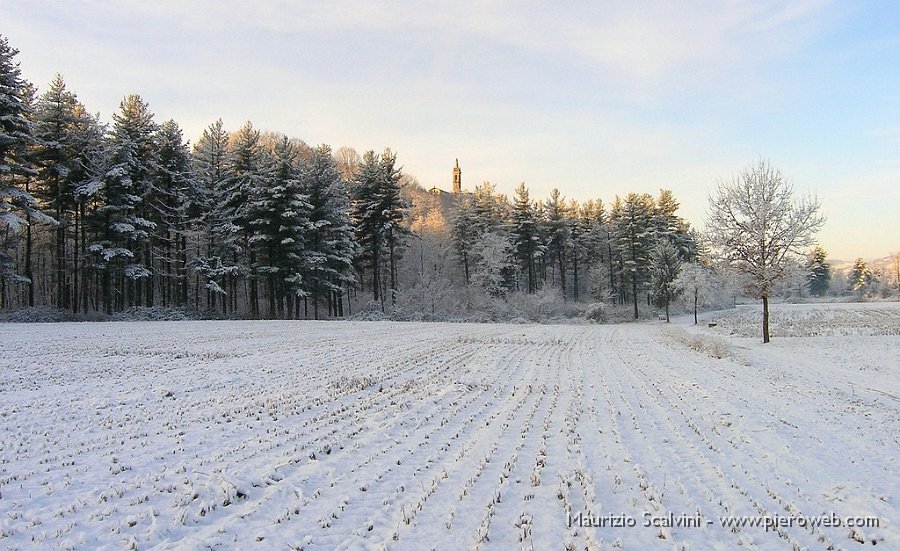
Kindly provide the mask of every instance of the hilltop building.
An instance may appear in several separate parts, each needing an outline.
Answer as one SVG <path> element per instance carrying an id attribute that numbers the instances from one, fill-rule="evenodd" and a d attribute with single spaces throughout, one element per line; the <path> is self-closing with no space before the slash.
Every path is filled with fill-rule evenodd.
<path id="1" fill-rule="evenodd" d="M 461 171 L 458 160 L 456 158 L 452 176 L 452 193 L 439 188 L 435 186 L 429 189 L 429 193 L 438 196 L 440 202 L 443 209 L 446 211 L 454 205 L 460 194 L 462 194 Z"/>

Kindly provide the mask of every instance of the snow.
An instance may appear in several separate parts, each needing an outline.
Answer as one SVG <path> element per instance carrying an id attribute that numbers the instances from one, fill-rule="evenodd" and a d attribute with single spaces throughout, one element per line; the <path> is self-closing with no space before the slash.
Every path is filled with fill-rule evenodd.
<path id="1" fill-rule="evenodd" d="M 737 326 L 753 309 L 715 316 L 717 327 L 654 323 L 613 325 L 526 325 L 360 322 L 174 322 L 2 324 L 0 332 L 0 548 L 220 548 L 557 549 L 561 548 L 710 549 L 856 548 L 859 542 L 900 549 L 897 459 L 900 455 L 900 337 L 897 333 L 780 337 L 776 328 L 769 346 L 722 329 L 729 315 Z M 900 317 L 897 305 L 774 307 L 773 319 L 786 311 L 790 319 L 829 319 L 831 325 L 878 326 Z M 879 528 L 720 527 L 719 515 L 742 515 L 793 518 L 834 514 L 840 517 L 877 515 Z M 719 340 L 729 353 L 721 360 L 687 346 L 683 336 Z M 701 527 L 644 527 L 645 512 L 660 520 L 701 517 Z M 604 517 L 633 518 L 636 527 L 581 527 L 571 519 L 602 521 Z"/>

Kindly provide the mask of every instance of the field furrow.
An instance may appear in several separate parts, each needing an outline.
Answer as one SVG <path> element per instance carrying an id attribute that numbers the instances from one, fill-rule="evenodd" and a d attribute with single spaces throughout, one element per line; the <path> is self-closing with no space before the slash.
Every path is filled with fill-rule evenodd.
<path id="1" fill-rule="evenodd" d="M 231 322 L 0 325 L 0 549 L 56 548 L 513 549 L 713 549 L 852 548 L 863 543 L 900 547 L 898 477 L 900 407 L 894 386 L 900 368 L 871 350 L 900 351 L 897 336 L 863 336 L 868 348 L 849 349 L 854 365 L 840 365 L 834 337 L 810 337 L 820 345 L 810 354 L 796 339 L 762 349 L 735 336 L 725 360 L 698 352 L 661 324 L 548 326 L 397 323 Z M 811 526 L 795 520 L 829 515 L 878 517 L 878 527 Z M 722 517 L 792 518 L 790 526 L 723 525 Z"/>

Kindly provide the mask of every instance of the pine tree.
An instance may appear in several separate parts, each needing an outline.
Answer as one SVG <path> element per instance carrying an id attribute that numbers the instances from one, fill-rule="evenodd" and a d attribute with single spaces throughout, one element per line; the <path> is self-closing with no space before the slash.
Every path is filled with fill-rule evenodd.
<path id="1" fill-rule="evenodd" d="M 666 238 L 659 240 L 652 253 L 651 289 L 656 306 L 665 307 L 666 323 L 670 321 L 669 309 L 671 302 L 679 295 L 680 290 L 676 282 L 680 272 L 682 263 L 675 245 Z"/>
<path id="2" fill-rule="evenodd" d="M 353 284 L 352 265 L 356 248 L 352 224 L 348 216 L 348 196 L 329 146 L 321 145 L 315 149 L 304 174 L 303 187 L 310 209 L 308 220 L 307 245 L 304 262 L 307 284 L 314 306 L 314 316 L 318 319 L 318 307 L 321 299 L 327 299 L 331 315 L 343 315 L 343 288 Z"/>
<path id="3" fill-rule="evenodd" d="M 873 281 L 873 276 L 866 262 L 861 258 L 857 258 L 854 263 L 848 275 L 848 285 L 851 291 L 858 292 L 862 296 Z"/>
<path id="4" fill-rule="evenodd" d="M 28 304 L 34 305 L 33 275 L 31 271 L 31 222 L 54 223 L 53 219 L 41 212 L 35 199 L 28 191 L 28 181 L 37 175 L 31 153 L 35 143 L 32 124 L 29 119 L 33 90 L 30 84 L 22 78 L 18 63 L 13 60 L 19 51 L 9 46 L 7 39 L 0 34 L 0 223 L 16 232 L 21 228 L 26 228 L 27 238 L 25 257 L 26 263 L 24 278 L 20 278 L 14 273 L 12 257 L 4 250 L 0 250 L 0 294 L 5 302 L 5 286 L 8 281 L 28 284 Z"/>
<path id="5" fill-rule="evenodd" d="M 187 272 L 187 237 L 190 230 L 190 209 L 196 194 L 196 182 L 187 145 L 184 141 L 181 129 L 174 120 L 168 120 L 159 127 L 156 137 L 158 148 L 158 159 L 150 196 L 150 209 L 157 225 L 153 232 L 153 256 L 158 264 L 158 284 L 161 292 L 160 303 L 164 306 L 176 305 L 183 306 L 187 304 L 188 285 Z"/>
<path id="6" fill-rule="evenodd" d="M 383 263 L 387 263 L 392 298 L 397 286 L 397 266 L 408 231 L 402 224 L 407 207 L 400 194 L 401 172 L 396 166 L 396 156 L 387 148 L 380 158 L 371 150 L 366 152 L 359 167 L 354 187 L 351 208 L 351 217 L 353 221 L 357 240 L 361 248 L 359 257 L 360 267 L 369 267 L 372 272 L 372 282 L 373 300 L 384 302 L 384 295 L 381 291 Z"/>
<path id="7" fill-rule="evenodd" d="M 155 139 L 157 128 L 147 103 L 135 93 L 125 97 L 120 105 L 120 113 L 113 114 L 113 125 L 111 133 L 112 163 L 107 173 L 107 207 L 112 218 L 108 228 L 112 241 L 129 254 L 115 256 L 129 258 L 120 275 L 125 279 L 121 282 L 128 305 L 154 305 L 152 252 L 154 241 L 150 233 L 157 227 L 158 217 L 150 202 L 157 163 L 157 150 Z"/>
<path id="8" fill-rule="evenodd" d="M 296 151 L 287 137 L 283 136 L 275 142 L 273 151 L 260 152 L 264 159 L 268 154 L 270 167 L 265 173 L 267 177 L 255 179 L 250 192 L 250 200 L 247 210 L 248 225 L 253 231 L 248 243 L 257 261 L 253 268 L 266 283 L 266 295 L 268 299 L 268 317 L 273 318 L 294 306 L 293 298 L 301 293 L 303 285 L 302 277 L 306 232 L 310 229 L 308 224 L 310 207 L 301 188 L 301 180 Z M 289 304 L 284 304 L 289 295 Z"/>
<path id="9" fill-rule="evenodd" d="M 232 262 L 230 271 L 236 276 L 245 276 L 250 313 L 255 318 L 260 315 L 257 270 L 258 266 L 257 249 L 251 246 L 250 240 L 254 237 L 255 229 L 251 224 L 252 215 L 250 211 L 255 192 L 267 186 L 268 176 L 266 172 L 271 163 L 266 162 L 260 140 L 260 133 L 248 122 L 234 134 L 230 164 L 232 175 L 229 186 L 224 195 L 224 208 L 228 217 L 221 228 L 223 243 L 231 248 Z M 230 294 L 232 302 L 231 309 L 233 313 L 237 305 L 237 277 L 232 276 Z"/>
<path id="10" fill-rule="evenodd" d="M 381 270 L 383 243 L 379 192 L 381 167 L 379 160 L 374 151 L 368 150 L 363 155 L 362 161 L 358 168 L 353 188 L 351 207 L 351 219 L 353 220 L 356 239 L 360 246 L 359 254 L 357 258 L 359 270 L 363 272 L 367 266 L 371 271 L 371 282 L 373 297 L 373 301 L 378 302 L 381 297 L 380 289 L 381 285 Z"/>
<path id="11" fill-rule="evenodd" d="M 545 203 L 544 225 L 547 233 L 547 239 L 546 243 L 547 253 L 554 263 L 559 275 L 559 283 L 563 299 L 567 299 L 567 283 L 566 270 L 571 236 L 565 201 L 558 189 L 554 188 Z"/>
<path id="12" fill-rule="evenodd" d="M 589 200 L 579 204 L 573 201 L 570 205 L 569 216 L 571 220 L 572 234 L 572 251 L 571 260 L 573 275 L 573 297 L 577 302 L 582 287 L 581 282 L 586 279 L 581 273 L 599 273 L 597 267 L 602 268 L 607 255 L 606 238 L 606 219 L 603 200 Z M 594 296 L 602 294 L 602 290 L 606 285 L 606 280 L 595 279 L 593 283 Z"/>
<path id="13" fill-rule="evenodd" d="M 653 219 L 655 235 L 657 239 L 665 239 L 674 245 L 680 260 L 684 262 L 694 261 L 698 253 L 697 244 L 687 222 L 676 214 L 680 205 L 670 190 L 662 189 L 659 196 L 655 201 Z"/>
<path id="14" fill-rule="evenodd" d="M 79 127 L 83 122 L 85 110 L 78 102 L 74 94 L 68 91 L 61 76 L 57 75 L 46 92 L 40 96 L 36 104 L 34 125 L 37 148 L 35 155 L 38 165 L 37 187 L 34 194 L 54 216 L 58 223 L 55 229 L 52 275 L 56 307 L 69 309 L 73 304 L 77 312 L 77 291 L 69 279 L 70 254 L 75 254 L 68 242 L 70 238 L 77 238 L 77 223 L 78 211 L 75 190 L 84 180 L 85 153 L 88 145 L 79 134 Z"/>
<path id="15" fill-rule="evenodd" d="M 223 313 L 228 314 L 227 289 L 230 281 L 237 275 L 233 262 L 233 250 L 226 238 L 232 238 L 233 234 L 229 229 L 234 227 L 226 200 L 228 191 L 232 185 L 233 175 L 231 171 L 228 135 L 220 118 L 204 130 L 193 151 L 192 158 L 196 182 L 189 212 L 192 225 L 198 233 L 196 240 L 197 249 L 193 266 L 195 277 L 195 309 L 200 307 L 199 300 L 201 289 L 205 290 L 207 309 L 218 310 L 220 297 Z"/>
<path id="16" fill-rule="evenodd" d="M 100 123 L 99 115 L 90 115 L 84 105 L 77 103 L 75 110 L 75 124 L 70 135 L 74 144 L 74 149 L 78 151 L 77 162 L 72 163 L 68 179 L 74 187 L 73 193 L 75 204 L 75 211 L 72 229 L 72 301 L 73 311 L 89 311 L 90 277 L 98 275 L 90 270 L 90 256 L 87 245 L 90 241 L 89 227 L 89 217 L 97 205 L 93 198 L 97 193 L 95 168 L 98 160 L 104 158 L 106 126 Z"/>
<path id="17" fill-rule="evenodd" d="M 831 272 L 830 267 L 826 261 L 827 253 L 821 245 L 816 245 L 810 252 L 806 266 L 806 276 L 807 286 L 811 294 L 820 297 L 825 295 L 829 288 L 831 276 Z"/>
<path id="18" fill-rule="evenodd" d="M 463 267 L 465 284 L 469 285 L 473 266 L 474 250 L 478 236 L 474 196 L 466 194 L 457 202 L 451 216 L 451 223 L 450 236 L 456 255 Z"/>
<path id="19" fill-rule="evenodd" d="M 534 212 L 534 208 L 530 199 L 528 190 L 523 182 L 518 187 L 515 193 L 512 213 L 511 228 L 511 235 L 516 258 L 519 264 L 519 270 L 525 273 L 527 284 L 527 292 L 531 295 L 537 288 L 537 278 L 535 262 L 535 257 L 540 246 L 537 223 Z"/>
<path id="20" fill-rule="evenodd" d="M 406 239 L 410 234 L 409 229 L 402 224 L 408 210 L 408 206 L 402 197 L 400 191 L 402 176 L 401 169 L 396 166 L 396 155 L 389 149 L 385 149 L 381 158 L 381 200 L 380 205 L 383 221 L 383 233 L 388 254 L 390 281 L 391 303 L 394 304 L 399 287 L 398 272 L 398 264 L 405 246 Z"/>
<path id="21" fill-rule="evenodd" d="M 654 244 L 655 228 L 653 221 L 654 205 L 653 198 L 647 194 L 629 193 L 623 201 L 619 202 L 618 197 L 613 209 L 612 229 L 618 263 L 617 270 L 618 279 L 623 289 L 630 287 L 635 319 L 639 318 L 638 303 L 639 291 L 643 289 L 649 280 L 652 248 Z"/>

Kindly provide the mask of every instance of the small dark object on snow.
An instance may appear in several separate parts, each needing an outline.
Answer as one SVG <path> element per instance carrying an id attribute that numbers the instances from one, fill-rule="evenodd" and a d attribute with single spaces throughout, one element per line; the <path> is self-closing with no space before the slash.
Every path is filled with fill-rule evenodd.
<path id="1" fill-rule="evenodd" d="M 708 323 L 708 327 L 712 328 L 713 327 L 717 326 L 717 323 Z"/>

